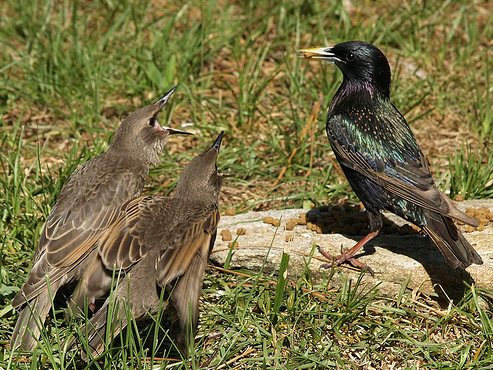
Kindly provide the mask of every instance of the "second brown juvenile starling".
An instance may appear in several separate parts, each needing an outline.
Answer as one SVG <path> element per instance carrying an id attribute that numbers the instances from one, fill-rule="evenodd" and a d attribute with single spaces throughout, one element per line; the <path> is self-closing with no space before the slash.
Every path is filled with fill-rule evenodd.
<path id="1" fill-rule="evenodd" d="M 37 246 L 31 271 L 25 284 L 12 301 L 13 308 L 22 307 L 11 340 L 11 349 L 31 350 L 36 346 L 40 330 L 50 309 L 52 300 L 60 286 L 80 278 L 87 266 L 83 263 L 84 259 L 92 250 L 95 242 L 106 228 L 116 220 L 120 207 L 126 202 L 140 195 L 148 176 L 151 166 L 158 163 L 162 151 L 170 134 L 188 134 L 185 132 L 161 126 L 156 118 L 177 87 L 175 87 L 155 103 L 133 112 L 120 125 L 108 150 L 104 153 L 78 167 L 66 181 L 44 227 Z M 95 297 L 89 297 L 89 304 L 92 305 Z"/>
<path id="2" fill-rule="evenodd" d="M 386 210 L 394 213 L 420 227 L 434 242 L 452 268 L 467 268 L 471 263 L 482 264 L 482 259 L 457 228 L 452 219 L 461 221 L 472 226 L 478 226 L 478 221 L 457 209 L 449 198 L 440 192 L 435 185 L 426 160 L 406 120 L 390 101 L 391 72 L 387 59 L 379 49 L 370 43 L 359 41 L 348 41 L 332 47 L 299 50 L 305 58 L 322 59 L 336 64 L 343 73 L 343 81 L 330 106 L 326 127 L 327 135 L 335 155 L 343 170 L 351 186 L 366 208 L 370 225 L 370 233 L 348 251 L 335 258 L 335 265 L 347 261 L 360 268 L 367 267 L 354 258 L 356 252 L 368 241 L 377 236 L 383 225 L 381 211 Z M 326 257 L 333 259 L 330 255 L 323 253 Z"/>
<path id="3" fill-rule="evenodd" d="M 91 319 L 85 330 L 83 342 L 88 342 L 89 347 L 83 349 L 83 358 L 88 350 L 93 358 L 103 352 L 106 338 L 113 338 L 128 324 L 125 307 L 130 310 L 135 320 L 157 314 L 163 296 L 163 305 L 173 322 L 170 335 L 185 356 L 187 346 L 196 330 L 198 318 L 198 306 L 207 259 L 214 245 L 219 218 L 218 199 L 224 174 L 217 171 L 216 162 L 223 134 L 222 132 L 209 149 L 192 160 L 183 171 L 172 198 L 155 196 L 137 198 L 123 206 L 116 221 L 98 240 L 98 253 L 91 263 L 95 266 L 104 266 L 107 275 L 110 279 L 114 270 L 120 277 L 117 287 Z M 92 274 L 88 273 L 86 284 L 88 292 L 92 290 L 100 291 L 110 288 Z"/>

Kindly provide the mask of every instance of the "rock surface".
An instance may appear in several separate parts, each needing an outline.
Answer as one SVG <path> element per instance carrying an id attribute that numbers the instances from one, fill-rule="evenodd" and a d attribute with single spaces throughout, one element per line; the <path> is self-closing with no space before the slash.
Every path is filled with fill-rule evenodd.
<path id="1" fill-rule="evenodd" d="M 279 268 L 283 251 L 290 254 L 288 276 L 295 281 L 304 271 L 307 266 L 314 280 L 319 280 L 329 272 L 319 267 L 326 261 L 316 248 L 318 244 L 331 254 L 336 255 L 340 254 L 341 247 L 347 250 L 360 240 L 366 229 L 355 225 L 366 221 L 366 215 L 363 211 L 353 212 L 349 216 L 346 209 L 322 207 L 308 211 L 307 219 L 316 222 L 309 226 L 316 230 L 318 223 L 319 233 L 308 229 L 306 225 L 293 225 L 306 210 L 296 209 L 247 213 L 233 216 L 222 216 L 215 246 L 209 260 L 217 265 L 223 266 L 231 251 L 229 269 L 245 269 L 258 272 L 263 267 L 264 273 L 276 273 Z M 493 238 L 493 223 L 486 225 L 483 231 L 464 232 L 465 236 L 482 257 L 484 265 L 472 265 L 465 271 L 450 268 L 439 251 L 428 238 L 415 232 L 405 221 L 390 213 L 385 213 L 387 228 L 379 236 L 368 243 L 357 257 L 374 270 L 375 276 L 365 273 L 362 283 L 372 286 L 378 283 L 380 295 L 393 297 L 398 294 L 404 282 L 409 279 L 407 288 L 416 289 L 432 296 L 446 297 L 456 300 L 461 298 L 465 285 L 474 283 L 478 288 L 493 289 L 493 246 L 490 242 Z M 474 200 L 456 203 L 459 209 L 488 207 L 493 212 L 493 200 Z M 344 276 L 355 281 L 361 273 L 347 264 L 336 268 Z M 339 287 L 342 283 L 341 274 L 336 273 L 329 282 L 329 288 Z M 324 212 L 331 213 L 330 218 L 336 221 L 329 227 L 320 222 L 321 216 Z M 337 230 L 351 234 L 358 234 L 361 236 L 348 236 Z M 280 219 L 280 226 L 274 226 L 276 219 Z M 264 217 L 273 217 L 265 221 L 272 223 L 264 223 Z M 228 231 L 233 241 L 224 240 L 228 238 Z M 231 241 L 237 242 L 231 250 Z"/>

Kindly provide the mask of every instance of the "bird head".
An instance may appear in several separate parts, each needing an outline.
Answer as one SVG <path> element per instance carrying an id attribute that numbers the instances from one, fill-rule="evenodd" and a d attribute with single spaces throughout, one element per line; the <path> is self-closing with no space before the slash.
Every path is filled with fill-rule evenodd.
<path id="1" fill-rule="evenodd" d="M 223 179 L 226 175 L 218 171 L 216 163 L 224 133 L 225 132 L 221 132 L 214 142 L 213 145 L 204 152 L 193 159 L 185 168 L 178 182 L 173 198 L 187 199 L 187 201 L 191 201 L 196 200 L 202 202 L 217 203 L 218 198 Z"/>
<path id="2" fill-rule="evenodd" d="M 159 157 L 170 135 L 175 134 L 192 134 L 187 132 L 160 125 L 158 121 L 158 115 L 164 107 L 169 99 L 175 91 L 177 87 L 175 87 L 154 103 L 140 109 L 130 114 L 122 123 L 118 129 L 112 142 L 111 147 L 117 147 L 134 156 L 138 153 L 142 154 L 144 160 L 149 162 L 151 165 L 155 164 L 159 161 Z"/>
<path id="3" fill-rule="evenodd" d="M 299 51 L 304 58 L 325 60 L 336 64 L 343 73 L 345 82 L 352 85 L 361 85 L 366 88 L 379 91 L 388 97 L 390 94 L 391 74 L 389 65 L 386 57 L 377 47 L 370 43 L 361 41 L 350 41 L 338 44 L 332 47 L 314 48 L 303 49 Z"/>

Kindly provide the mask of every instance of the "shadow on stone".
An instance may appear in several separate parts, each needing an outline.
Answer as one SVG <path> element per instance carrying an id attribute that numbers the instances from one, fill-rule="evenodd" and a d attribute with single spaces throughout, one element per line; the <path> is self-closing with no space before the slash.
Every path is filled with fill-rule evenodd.
<path id="1" fill-rule="evenodd" d="M 305 272 L 307 264 L 314 281 L 322 281 L 325 272 L 319 268 L 326 260 L 315 248 L 316 244 L 332 255 L 340 255 L 341 245 L 346 251 L 356 244 L 368 231 L 368 222 L 366 213 L 357 206 L 345 205 L 341 207 L 320 207 L 312 210 L 292 209 L 250 212 L 233 216 L 222 216 L 218 230 L 218 237 L 210 258 L 211 262 L 221 267 L 227 262 L 228 269 L 245 269 L 253 271 L 261 270 L 267 274 L 274 274 L 278 271 L 283 253 L 290 253 L 288 278 L 296 279 Z M 418 291 L 433 297 L 445 308 L 450 301 L 457 302 L 463 297 L 466 284 L 474 284 L 479 289 L 493 289 L 493 246 L 491 242 L 493 227 L 487 222 L 482 230 L 471 230 L 463 229 L 464 235 L 485 261 L 483 265 L 471 265 L 464 271 L 450 268 L 438 249 L 426 236 L 420 235 L 418 230 L 399 217 L 390 213 L 384 213 L 384 228 L 380 235 L 368 243 L 356 257 L 375 271 L 375 277 L 365 273 L 361 285 L 373 286 L 378 283 L 379 294 L 386 297 L 396 297 L 402 290 L 402 285 L 406 284 L 407 292 Z M 493 200 L 457 202 L 458 209 L 493 209 Z M 337 268 L 346 278 L 356 282 L 361 272 L 345 264 Z M 341 287 L 342 281 L 336 276 L 326 283 L 328 289 Z M 493 213 L 489 215 L 493 221 Z"/>
<path id="2" fill-rule="evenodd" d="M 470 285 L 475 282 L 471 275 L 465 270 L 451 268 L 436 246 L 429 239 L 426 235 L 420 234 L 419 228 L 403 220 L 401 223 L 390 220 L 384 215 L 384 226 L 378 236 L 363 246 L 362 250 L 354 257 L 358 258 L 373 255 L 376 251 L 375 247 L 384 248 L 394 253 L 406 256 L 421 264 L 429 276 L 438 302 L 446 308 L 450 299 L 456 304 L 463 298 L 466 287 L 465 282 Z M 312 209 L 307 212 L 307 228 L 320 234 L 342 234 L 356 243 L 364 237 L 369 231 L 368 219 L 365 211 L 356 205 L 343 205 L 341 206 L 324 206 Z"/>

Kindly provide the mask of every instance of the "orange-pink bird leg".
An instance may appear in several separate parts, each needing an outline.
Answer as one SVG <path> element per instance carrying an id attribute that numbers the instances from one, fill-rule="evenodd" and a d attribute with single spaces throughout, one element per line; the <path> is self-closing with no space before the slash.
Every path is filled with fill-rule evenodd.
<path id="1" fill-rule="evenodd" d="M 328 259 L 332 261 L 332 263 L 327 263 L 320 266 L 323 268 L 330 268 L 333 266 L 338 266 L 345 262 L 349 263 L 353 266 L 362 270 L 367 270 L 374 277 L 374 271 L 370 267 L 363 263 L 358 261 L 354 256 L 364 245 L 379 234 L 379 230 L 368 233 L 363 239 L 362 239 L 353 247 L 349 250 L 345 251 L 341 249 L 341 255 L 335 257 L 324 250 L 319 246 L 317 246 L 320 253 Z"/>

